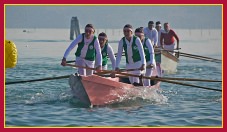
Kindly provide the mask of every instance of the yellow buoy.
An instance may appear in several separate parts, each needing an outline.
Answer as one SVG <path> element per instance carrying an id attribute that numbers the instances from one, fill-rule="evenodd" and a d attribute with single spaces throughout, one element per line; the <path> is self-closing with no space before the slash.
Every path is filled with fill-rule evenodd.
<path id="1" fill-rule="evenodd" d="M 14 43 L 14 42 L 7 40 L 5 40 L 5 68 L 12 68 L 16 66 L 17 62 L 17 49 L 15 44 Z"/>

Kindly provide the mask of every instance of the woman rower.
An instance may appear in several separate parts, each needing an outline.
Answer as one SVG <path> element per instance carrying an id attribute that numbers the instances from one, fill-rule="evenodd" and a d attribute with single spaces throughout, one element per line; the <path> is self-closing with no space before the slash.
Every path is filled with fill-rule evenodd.
<path id="1" fill-rule="evenodd" d="M 78 47 L 76 53 L 75 52 L 76 57 L 75 64 L 78 66 L 93 68 L 94 68 L 95 63 L 95 59 L 97 64 L 96 70 L 100 71 L 102 67 L 102 63 L 101 50 L 98 39 L 94 34 L 95 33 L 95 29 L 93 25 L 91 24 L 87 24 L 85 27 L 85 33 L 79 35 L 69 46 L 65 52 L 61 64 L 62 66 L 66 66 L 66 59 L 69 54 L 73 48 L 77 45 L 78 45 Z M 78 73 L 81 75 L 85 75 L 86 76 L 91 75 L 93 74 L 93 70 L 82 68 L 79 67 L 78 69 Z"/>

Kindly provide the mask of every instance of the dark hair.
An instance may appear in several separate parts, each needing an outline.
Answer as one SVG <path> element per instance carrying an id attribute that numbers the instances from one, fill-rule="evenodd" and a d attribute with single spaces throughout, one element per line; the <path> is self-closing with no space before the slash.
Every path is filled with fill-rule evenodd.
<path id="1" fill-rule="evenodd" d="M 165 23 L 164 24 L 164 25 L 168 25 L 170 23 L 167 22 Z"/>
<path id="2" fill-rule="evenodd" d="M 157 25 L 161 24 L 161 22 L 159 21 L 157 21 L 156 24 Z"/>
<path id="3" fill-rule="evenodd" d="M 87 27 L 94 29 L 94 33 L 95 31 L 95 29 L 93 25 L 92 24 L 88 24 L 84 27 L 86 28 Z"/>
<path id="4" fill-rule="evenodd" d="M 153 21 L 149 21 L 148 24 L 154 24 L 154 22 Z"/>
<path id="5" fill-rule="evenodd" d="M 106 33 L 102 32 L 97 36 L 102 36 L 107 38 L 107 37 Z"/>
<path id="6" fill-rule="evenodd" d="M 145 33 L 143 31 L 143 27 L 140 27 L 136 29 L 135 32 L 135 33 L 139 32 L 137 33 Z"/>
<path id="7" fill-rule="evenodd" d="M 123 27 L 126 28 L 133 28 L 132 25 L 128 24 L 127 24 Z"/>

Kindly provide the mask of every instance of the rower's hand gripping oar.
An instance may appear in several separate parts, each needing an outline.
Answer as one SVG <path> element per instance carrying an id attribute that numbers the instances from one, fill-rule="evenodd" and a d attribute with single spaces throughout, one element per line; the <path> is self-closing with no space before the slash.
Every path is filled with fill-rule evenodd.
<path id="1" fill-rule="evenodd" d="M 97 68 L 92 68 L 84 66 L 82 66 L 71 64 L 66 63 L 65 66 L 75 67 L 78 68 L 82 68 L 86 69 L 93 70 L 97 71 Z M 106 74 L 114 72 L 111 70 L 102 70 L 100 71 L 99 71 L 95 74 Z M 131 71 L 140 70 L 138 69 L 119 69 L 119 72 L 127 71 Z"/>

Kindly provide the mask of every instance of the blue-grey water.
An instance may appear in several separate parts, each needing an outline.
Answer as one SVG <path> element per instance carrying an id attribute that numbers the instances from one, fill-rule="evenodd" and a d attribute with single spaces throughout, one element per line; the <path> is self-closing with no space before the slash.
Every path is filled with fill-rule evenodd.
<path id="1" fill-rule="evenodd" d="M 123 101 L 118 103 L 102 107 L 98 107 L 90 108 L 85 106 L 76 100 L 71 93 L 67 78 L 63 79 L 8 85 L 5 86 L 5 125 L 8 127 L 21 126 L 25 127 L 46 126 L 56 126 L 61 127 L 68 126 L 72 127 L 85 126 L 147 126 L 152 127 L 156 126 L 160 127 L 185 126 L 214 126 L 212 127 L 222 126 L 222 92 L 206 90 L 199 88 L 184 86 L 162 82 L 160 91 L 149 91 L 144 88 L 136 89 L 140 93 L 138 96 L 127 98 Z M 23 80 L 38 79 L 48 77 L 54 77 L 72 74 L 77 71 L 69 67 L 62 67 L 60 63 L 65 50 L 70 43 L 69 38 L 69 29 L 27 29 L 27 32 L 22 32 L 24 29 L 6 29 L 6 39 L 14 41 L 18 50 L 18 62 L 15 68 L 5 70 L 6 82 Z M 221 30 L 176 30 L 180 38 L 180 46 L 183 52 L 222 59 L 222 45 Z M 193 78 L 217 80 L 222 80 L 222 64 L 180 57 L 180 61 L 178 65 L 177 72 L 172 74 L 165 74 L 165 77 L 176 77 Z M 121 30 L 114 29 L 110 29 L 106 31 L 109 36 L 110 44 L 114 47 L 114 51 L 117 52 L 117 42 L 122 36 Z M 222 83 L 212 82 L 183 82 L 196 85 L 218 89 L 222 89 Z M 74 60 L 75 48 L 69 56 L 68 60 Z M 101 32 L 101 29 L 96 31 Z M 124 60 L 121 64 L 124 65 Z"/>

